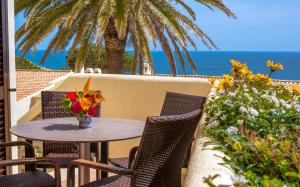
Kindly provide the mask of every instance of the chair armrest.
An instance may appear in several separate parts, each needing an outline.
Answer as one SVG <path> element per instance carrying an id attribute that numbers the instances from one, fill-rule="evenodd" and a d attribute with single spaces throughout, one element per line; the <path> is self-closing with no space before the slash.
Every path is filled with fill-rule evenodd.
<path id="1" fill-rule="evenodd" d="M 0 163 L 0 167 L 4 167 L 17 165 L 21 165 L 34 164 L 40 162 L 47 162 L 51 163 L 54 167 L 55 173 L 55 178 L 56 186 L 59 187 L 61 186 L 60 169 L 58 163 L 52 159 L 43 157 L 41 158 L 26 158 L 22 159 L 8 160 L 1 160 Z"/>
<path id="2" fill-rule="evenodd" d="M 91 161 L 82 159 L 78 159 L 73 161 L 72 161 L 70 165 L 68 166 L 67 179 L 67 186 L 70 187 L 74 186 L 75 184 L 75 170 L 76 166 L 81 166 L 90 168 L 103 171 L 112 173 L 120 175 L 124 175 L 131 176 L 135 174 L 134 170 L 109 165 Z"/>
<path id="3" fill-rule="evenodd" d="M 29 157 L 35 157 L 34 149 L 32 145 L 30 143 L 23 141 L 14 141 L 10 142 L 4 142 L 0 143 L 0 148 L 3 148 L 17 146 L 26 146 L 24 147 L 28 148 L 29 152 Z"/>
<path id="4" fill-rule="evenodd" d="M 128 168 L 131 168 L 131 166 L 136 156 L 136 152 L 137 152 L 139 147 L 138 146 L 134 146 L 130 151 L 129 155 L 129 159 Z"/>

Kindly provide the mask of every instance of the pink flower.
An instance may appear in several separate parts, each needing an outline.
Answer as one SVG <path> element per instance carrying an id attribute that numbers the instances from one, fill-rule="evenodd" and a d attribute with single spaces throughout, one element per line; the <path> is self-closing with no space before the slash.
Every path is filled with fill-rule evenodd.
<path id="1" fill-rule="evenodd" d="M 97 114 L 98 110 L 98 108 L 96 107 L 92 107 L 87 111 L 88 115 L 93 116 L 95 116 Z"/>
<path id="2" fill-rule="evenodd" d="M 71 108 L 73 110 L 71 111 L 75 113 L 79 113 L 83 110 L 82 109 L 81 105 L 79 101 L 72 103 Z"/>

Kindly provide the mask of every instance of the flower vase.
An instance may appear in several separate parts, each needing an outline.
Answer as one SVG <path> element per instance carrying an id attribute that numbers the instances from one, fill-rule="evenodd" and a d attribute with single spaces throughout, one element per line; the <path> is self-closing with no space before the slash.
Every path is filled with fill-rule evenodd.
<path id="1" fill-rule="evenodd" d="M 92 126 L 92 117 L 90 116 L 77 116 L 77 118 L 79 122 L 79 128 L 91 128 Z"/>

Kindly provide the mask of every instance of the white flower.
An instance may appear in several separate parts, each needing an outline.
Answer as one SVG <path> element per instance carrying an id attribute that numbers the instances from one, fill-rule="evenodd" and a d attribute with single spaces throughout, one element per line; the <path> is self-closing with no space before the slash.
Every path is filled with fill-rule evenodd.
<path id="1" fill-rule="evenodd" d="M 236 175 L 238 176 L 231 177 L 231 179 L 234 185 L 235 184 L 247 184 L 248 182 L 248 180 L 246 179 L 247 178 L 241 175 Z"/>
<path id="2" fill-rule="evenodd" d="M 283 106 L 287 104 L 286 103 L 283 99 L 279 99 L 279 101 Z"/>
<path id="3" fill-rule="evenodd" d="M 228 118 L 227 117 L 226 115 L 223 115 L 219 118 L 222 118 L 220 119 L 224 121 Z"/>
<path id="4" fill-rule="evenodd" d="M 258 94 L 258 90 L 254 87 L 252 87 L 252 91 L 256 94 Z"/>
<path id="5" fill-rule="evenodd" d="M 238 132 L 238 128 L 234 127 L 235 126 L 231 126 L 227 128 L 227 132 L 230 134 L 237 134 Z"/>
<path id="6" fill-rule="evenodd" d="M 296 104 L 294 107 L 299 113 L 300 111 L 300 104 Z"/>
<path id="7" fill-rule="evenodd" d="M 210 122 L 209 122 L 207 126 L 210 128 L 214 127 L 219 125 L 219 121 L 215 120 Z"/>
<path id="8" fill-rule="evenodd" d="M 293 106 L 287 103 L 287 102 L 282 99 L 278 100 L 280 101 L 281 105 L 288 109 L 289 109 Z"/>
<path id="9" fill-rule="evenodd" d="M 292 106 L 293 105 L 287 104 L 285 105 L 284 106 L 288 109 L 290 109 Z"/>
<path id="10" fill-rule="evenodd" d="M 297 142 L 298 145 L 300 145 L 300 137 L 298 137 Z"/>
<path id="11" fill-rule="evenodd" d="M 224 101 L 224 104 L 229 105 L 227 106 L 233 107 L 234 106 L 232 101 L 228 99 Z"/>
<path id="12" fill-rule="evenodd" d="M 252 108 L 249 109 L 250 114 L 256 117 L 260 116 L 259 115 L 258 111 L 256 109 Z"/>
<path id="13" fill-rule="evenodd" d="M 243 125 L 244 121 L 245 120 L 238 120 L 237 123 L 237 125 Z"/>
<path id="14" fill-rule="evenodd" d="M 253 102 L 254 99 L 250 96 L 249 95 L 248 100 L 251 102 Z"/>
<path id="15" fill-rule="evenodd" d="M 278 115 L 279 115 L 279 111 L 275 109 L 272 109 L 270 110 L 273 114 Z"/>
<path id="16" fill-rule="evenodd" d="M 239 109 L 240 112 L 243 113 L 247 113 L 249 111 L 243 106 L 242 105 Z"/>
<path id="17" fill-rule="evenodd" d="M 228 95 L 234 97 L 236 96 L 236 92 L 229 92 Z"/>
<path id="18" fill-rule="evenodd" d="M 275 96 L 271 96 L 271 100 L 274 102 L 277 107 L 281 106 L 280 105 L 279 101 Z"/>

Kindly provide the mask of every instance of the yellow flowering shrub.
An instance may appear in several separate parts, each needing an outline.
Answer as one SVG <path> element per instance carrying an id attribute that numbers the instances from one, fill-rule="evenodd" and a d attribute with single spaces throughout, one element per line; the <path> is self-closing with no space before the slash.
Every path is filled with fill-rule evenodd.
<path id="1" fill-rule="evenodd" d="M 216 149 L 225 153 L 224 161 L 226 165 L 231 167 L 236 174 L 233 181 L 235 187 L 300 187 L 300 88 L 296 86 L 287 89 L 280 85 L 276 85 L 272 84 L 271 75 L 276 71 L 285 69 L 281 64 L 276 64 L 272 61 L 268 61 L 267 65 L 270 69 L 270 74 L 253 73 L 248 69 L 247 65 L 241 63 L 236 60 L 232 60 L 232 75 L 225 75 L 218 80 L 214 79 L 210 81 L 216 89 L 216 93 L 206 105 L 204 110 L 206 114 L 204 134 L 214 139 L 213 143 L 218 142 Z M 205 177 L 203 181 L 211 187 L 217 187 L 213 182 L 218 175 Z"/>

